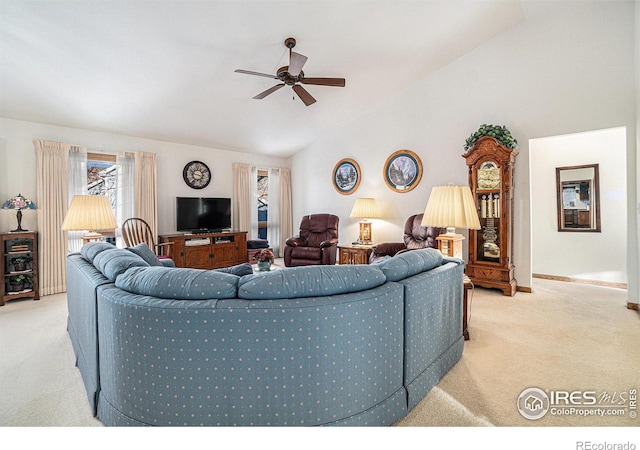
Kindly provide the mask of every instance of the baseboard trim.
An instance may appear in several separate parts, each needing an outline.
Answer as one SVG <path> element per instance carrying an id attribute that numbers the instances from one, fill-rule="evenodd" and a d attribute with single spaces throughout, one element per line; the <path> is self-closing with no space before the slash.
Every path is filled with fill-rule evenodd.
<path id="1" fill-rule="evenodd" d="M 532 276 L 534 278 L 538 278 L 558 281 L 579 283 L 613 288 L 622 289 L 627 290 L 627 283 L 617 283 L 592 280 L 581 279 L 569 277 L 552 275 L 540 274 L 533 273 Z"/>
<path id="2" fill-rule="evenodd" d="M 517 292 L 532 293 L 532 289 L 531 287 L 517 286 L 516 289 Z"/>
<path id="3" fill-rule="evenodd" d="M 628 302 L 627 304 L 627 308 L 631 310 L 640 311 L 640 305 L 637 303 Z"/>

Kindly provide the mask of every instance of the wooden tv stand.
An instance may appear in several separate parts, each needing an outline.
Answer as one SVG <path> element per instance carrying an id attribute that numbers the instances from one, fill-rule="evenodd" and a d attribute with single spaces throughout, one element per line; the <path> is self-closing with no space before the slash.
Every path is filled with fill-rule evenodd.
<path id="1" fill-rule="evenodd" d="M 224 232 L 189 234 L 173 234 L 160 236 L 160 243 L 173 242 L 172 257 L 177 267 L 188 268 L 211 269 L 231 266 L 247 262 L 247 240 L 245 231 Z"/>

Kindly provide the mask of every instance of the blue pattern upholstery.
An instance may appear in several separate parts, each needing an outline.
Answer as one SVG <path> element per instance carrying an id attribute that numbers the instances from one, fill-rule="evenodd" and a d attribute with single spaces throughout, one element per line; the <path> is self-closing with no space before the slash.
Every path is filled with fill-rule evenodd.
<path id="1" fill-rule="evenodd" d="M 132 247 L 127 247 L 126 249 L 136 254 L 142 258 L 146 262 L 151 266 L 162 266 L 163 264 L 157 256 L 149 247 L 146 243 L 140 243 Z"/>
<path id="2" fill-rule="evenodd" d="M 407 414 L 460 358 L 463 346 L 461 319 L 463 262 L 422 249 L 395 256 L 378 265 L 305 266 L 240 277 L 224 272 L 149 266 L 144 260 L 130 251 L 92 244 L 80 255 L 69 255 L 67 261 L 69 321 L 68 329 L 90 403 L 104 425 L 223 425 L 325 425 L 372 426 L 389 425 Z"/>
<path id="3" fill-rule="evenodd" d="M 102 382 L 99 417 L 107 425 L 126 425 L 121 416 L 137 418 L 147 424 L 167 426 L 178 425 L 313 425 L 330 424 L 351 418 L 371 409 L 381 408 L 378 414 L 390 423 L 406 414 L 406 402 L 384 403 L 402 393 L 403 287 L 394 283 L 388 283 L 360 293 L 294 300 L 210 300 L 182 302 L 128 294 L 114 287 L 104 289 L 98 301 L 101 362 L 99 371 Z M 372 419 L 371 424 L 381 425 Z"/>
<path id="4" fill-rule="evenodd" d="M 299 298 L 323 295 L 334 295 L 360 291 L 376 287 L 384 283 L 386 279 L 379 267 L 371 266 L 335 265 L 333 266 L 304 266 L 296 267 L 243 277 L 240 281 L 238 288 L 238 297 L 248 299 Z"/>
<path id="5" fill-rule="evenodd" d="M 106 277 L 111 281 L 115 281 L 118 275 L 122 274 L 128 269 L 132 267 L 149 267 L 148 263 L 144 261 L 141 257 L 124 249 L 115 249 L 102 252 L 96 255 L 93 261 L 94 266 Z"/>
<path id="6" fill-rule="evenodd" d="M 147 295 L 164 299 L 189 300 L 195 300 L 229 298 L 235 298 L 239 277 L 229 274 L 212 270 L 206 270 L 179 268 L 153 267 L 134 267 L 117 277 L 115 285 L 122 290 L 137 294 Z"/>
<path id="7" fill-rule="evenodd" d="M 389 281 L 396 281 L 407 278 L 425 271 L 430 270 L 441 265 L 443 260 L 442 252 L 432 248 L 425 248 L 408 251 L 398 254 L 393 257 L 387 258 L 375 265 L 381 269 Z"/>

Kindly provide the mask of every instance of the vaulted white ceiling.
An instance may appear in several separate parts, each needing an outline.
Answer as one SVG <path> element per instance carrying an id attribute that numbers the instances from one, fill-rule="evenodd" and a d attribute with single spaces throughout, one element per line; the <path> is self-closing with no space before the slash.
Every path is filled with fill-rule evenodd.
<path id="1" fill-rule="evenodd" d="M 386 99 L 523 20 L 520 1 L 393 0 L 199 1 L 55 1 L 1 0 L 0 5 L 0 113 L 2 117 L 222 149 L 235 150 L 288 157 L 333 127 L 347 126 L 354 119 L 379 107 Z M 346 87 L 304 86 L 318 101 L 307 108 L 287 86 L 259 101 L 251 97 L 276 84 L 277 80 L 234 73 L 235 68 L 275 74 L 277 68 L 288 64 L 288 50 L 283 43 L 288 36 L 298 40 L 294 51 L 309 57 L 304 69 L 306 77 L 346 77 Z"/>

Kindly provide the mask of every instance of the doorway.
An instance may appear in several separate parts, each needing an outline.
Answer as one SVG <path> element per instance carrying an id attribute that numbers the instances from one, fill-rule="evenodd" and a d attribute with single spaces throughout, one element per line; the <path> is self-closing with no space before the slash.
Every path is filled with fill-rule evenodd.
<path id="1" fill-rule="evenodd" d="M 532 271 L 534 278 L 546 278 L 587 283 L 626 289 L 628 277 L 627 268 L 627 245 L 626 126 L 608 129 L 533 139 L 529 141 L 531 197 Z M 589 165 L 598 163 L 599 171 L 601 228 L 600 232 L 558 232 L 556 170 L 560 167 Z"/>

